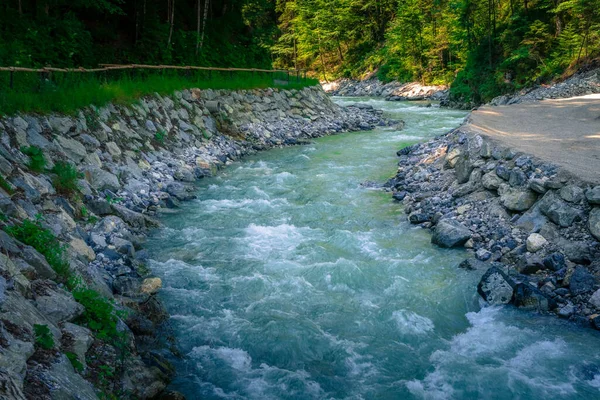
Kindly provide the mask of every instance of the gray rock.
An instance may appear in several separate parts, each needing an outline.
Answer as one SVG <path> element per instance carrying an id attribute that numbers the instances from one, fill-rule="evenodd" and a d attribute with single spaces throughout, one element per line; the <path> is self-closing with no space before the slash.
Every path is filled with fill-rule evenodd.
<path id="1" fill-rule="evenodd" d="M 547 296 L 542 292 L 528 283 L 520 283 L 515 286 L 513 304 L 519 308 L 527 310 L 535 310 L 541 312 L 546 312 L 556 308 L 556 302 Z"/>
<path id="2" fill-rule="evenodd" d="M 547 216 L 549 220 L 562 227 L 569 227 L 576 221 L 581 220 L 581 214 L 579 210 L 569 205 L 564 201 L 556 196 L 555 192 L 547 192 L 540 202 L 540 211 Z"/>
<path id="3" fill-rule="evenodd" d="M 50 142 L 36 130 L 31 128 L 29 128 L 26 133 L 27 137 L 27 141 L 33 146 L 36 146 L 44 150 L 50 146 Z"/>
<path id="4" fill-rule="evenodd" d="M 31 246 L 24 246 L 22 250 L 21 258 L 25 261 L 35 269 L 38 278 L 43 279 L 52 279 L 52 280 L 56 278 L 56 273 L 48 263 L 43 255 L 41 254 Z"/>
<path id="5" fill-rule="evenodd" d="M 513 295 L 515 285 L 514 281 L 501 270 L 495 266 L 488 269 L 482 277 L 477 287 L 477 290 L 481 297 L 491 305 L 507 304 L 511 302 Z"/>
<path id="6" fill-rule="evenodd" d="M 600 241 L 600 207 L 597 207 L 593 208 L 589 215 L 589 220 L 588 227 L 591 233 L 594 237 L 595 238 Z"/>
<path id="7" fill-rule="evenodd" d="M 593 305 L 594 307 L 599 308 L 600 308 L 600 289 L 593 293 L 589 300 L 589 303 Z"/>
<path id="8" fill-rule="evenodd" d="M 482 179 L 482 183 L 485 188 L 489 190 L 497 190 L 502 183 L 504 183 L 504 181 L 499 177 L 498 177 L 494 171 L 491 171 L 483 176 Z"/>
<path id="9" fill-rule="evenodd" d="M 113 212 L 120 217 L 130 226 L 136 229 L 143 229 L 147 227 L 155 227 L 159 226 L 159 222 L 152 219 L 140 213 L 138 213 L 118 204 L 113 204 L 112 207 Z"/>
<path id="10" fill-rule="evenodd" d="M 56 132 L 62 135 L 64 135 L 70 132 L 75 130 L 75 123 L 71 119 L 62 117 L 51 116 L 48 120 L 50 127 Z"/>
<path id="11" fill-rule="evenodd" d="M 85 147 L 78 141 L 61 136 L 57 136 L 54 141 L 63 149 L 65 153 L 70 159 L 76 163 L 80 163 L 84 159 L 87 154 Z"/>
<path id="12" fill-rule="evenodd" d="M 594 276 L 590 274 L 586 268 L 580 266 L 576 268 L 570 279 L 569 289 L 573 295 L 577 295 L 586 293 L 592 291 L 596 282 Z"/>
<path id="13" fill-rule="evenodd" d="M 499 188 L 500 200 L 502 205 L 507 209 L 511 211 L 525 211 L 532 207 L 535 204 L 537 197 L 536 193 L 528 189 L 525 190 L 509 187 L 505 184 Z"/>
<path id="14" fill-rule="evenodd" d="M 64 341 L 62 342 L 69 344 L 63 347 L 63 351 L 75 353 L 82 365 L 86 366 L 86 359 L 85 355 L 94 341 L 94 338 L 91 331 L 84 327 L 67 322 L 66 321 L 62 329 Z"/>
<path id="15" fill-rule="evenodd" d="M 600 205 L 600 185 L 587 190 L 585 194 L 587 199 L 588 203 L 595 205 Z"/>
<path id="16" fill-rule="evenodd" d="M 73 399 L 84 400 L 99 400 L 92 385 L 77 373 L 74 369 L 69 359 L 64 354 L 60 354 L 57 362 L 51 364 L 50 370 L 44 375 L 48 380 L 47 384 L 51 387 L 51 398 L 61 400 Z"/>
<path id="17" fill-rule="evenodd" d="M 431 241 L 434 244 L 448 248 L 462 246 L 471 236 L 470 230 L 460 223 L 454 220 L 441 220 L 435 227 Z"/>
<path id="18" fill-rule="evenodd" d="M 117 157 L 121 156 L 122 153 L 120 148 L 119 147 L 116 143 L 111 141 L 106 143 L 105 144 L 107 150 L 112 157 Z"/>
<path id="19" fill-rule="evenodd" d="M 177 182 L 172 182 L 166 187 L 166 192 L 177 199 L 182 201 L 194 199 L 197 196 L 190 194 L 187 188 L 184 184 Z"/>
<path id="20" fill-rule="evenodd" d="M 547 190 L 545 186 L 545 181 L 542 179 L 531 179 L 529 183 L 529 188 L 535 192 L 541 194 L 543 194 L 547 192 Z"/>
<path id="21" fill-rule="evenodd" d="M 50 320 L 55 324 L 66 321 L 71 321 L 80 316 L 84 311 L 84 307 L 75 301 L 71 293 L 57 287 L 56 288 L 44 290 L 43 295 L 36 295 L 35 300 L 36 308 Z"/>
<path id="22" fill-rule="evenodd" d="M 462 184 L 468 182 L 471 174 L 474 168 L 470 160 L 467 155 L 460 155 L 455 167 L 456 178 L 459 184 Z"/>
<path id="23" fill-rule="evenodd" d="M 118 178 L 113 174 L 109 172 L 99 168 L 91 166 L 86 166 L 83 170 L 86 181 L 88 182 L 93 189 L 100 191 L 108 189 L 114 192 L 118 191 L 121 187 Z"/>
<path id="24" fill-rule="evenodd" d="M 584 197 L 584 190 L 579 187 L 575 185 L 567 185 L 560 189 L 559 194 L 562 199 L 568 202 L 574 203 L 578 203 L 582 201 Z"/>

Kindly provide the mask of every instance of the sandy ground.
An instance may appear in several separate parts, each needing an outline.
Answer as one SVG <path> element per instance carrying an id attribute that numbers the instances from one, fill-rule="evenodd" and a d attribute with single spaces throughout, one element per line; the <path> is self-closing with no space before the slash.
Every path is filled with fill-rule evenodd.
<path id="1" fill-rule="evenodd" d="M 517 150 L 532 154 L 541 159 L 553 162 L 584 180 L 600 184 L 600 94 L 586 96 L 552 100 L 546 100 L 535 103 L 492 107 L 488 106 L 482 107 L 472 113 L 469 124 L 465 128 L 503 143 Z"/>

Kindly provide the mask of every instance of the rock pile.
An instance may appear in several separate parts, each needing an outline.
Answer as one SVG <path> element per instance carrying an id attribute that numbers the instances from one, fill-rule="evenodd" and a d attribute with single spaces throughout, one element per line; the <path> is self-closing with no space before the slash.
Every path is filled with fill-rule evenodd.
<path id="1" fill-rule="evenodd" d="M 400 160 L 397 175 L 387 184 L 396 200 L 402 201 L 410 222 L 433 230 L 432 242 L 444 247 L 466 247 L 473 256 L 461 263 L 459 267 L 485 271 L 478 288 L 480 295 L 491 304 L 513 304 L 520 308 L 554 313 L 561 317 L 600 329 L 600 187 L 579 180 L 556 166 L 501 146 L 480 136 L 464 133 L 459 129 L 425 143 L 413 145 L 399 151 Z"/>
<path id="2" fill-rule="evenodd" d="M 159 224 L 155 218 L 163 210 L 176 207 L 183 201 L 195 198 L 193 182 L 246 155 L 261 149 L 299 143 L 319 136 L 389 124 L 379 112 L 367 107 L 342 108 L 334 104 L 319 87 L 300 90 L 261 90 L 241 91 L 185 90 L 170 96 L 149 96 L 130 106 L 110 105 L 82 110 L 75 116 L 17 116 L 0 120 L 0 226 L 4 229 L 34 220 L 64 246 L 72 274 L 88 287 L 116 304 L 119 311 L 116 329 L 122 334 L 122 346 L 116 346 L 106 341 L 101 328 L 89 322 L 91 317 L 102 318 L 103 308 L 87 310 L 74 297 L 43 255 L 44 242 L 30 247 L 0 229 L 0 397 L 13 399 L 36 398 L 63 398 L 96 399 L 100 388 L 121 398 L 150 399 L 161 395 L 173 371 L 163 355 L 167 350 L 159 344 L 165 341 L 156 330 L 169 316 L 156 295 L 163 283 L 146 268 L 147 253 L 143 248 L 145 233 Z M 66 163 L 75 166 L 79 176 L 73 176 L 78 190 L 66 194 L 54 167 Z M 46 168 L 33 170 L 34 158 Z M 104 304 L 99 297 L 90 304 Z M 171 392 L 166 398 L 181 398 Z"/>
<path id="3" fill-rule="evenodd" d="M 499 96 L 491 100 L 489 104 L 494 106 L 527 103 L 548 99 L 555 99 L 572 97 L 600 93 L 600 68 L 576 74 L 562 82 L 548 86 L 549 85 L 543 85 L 533 88 L 525 89 L 514 94 Z"/>
<path id="4" fill-rule="evenodd" d="M 366 96 L 383 97 L 389 101 L 424 100 L 441 100 L 447 97 L 448 91 L 446 86 L 424 86 L 417 82 L 403 83 L 395 81 L 384 83 L 375 78 L 358 81 L 349 79 L 343 79 L 323 85 L 325 91 L 332 95 L 339 96 Z"/>

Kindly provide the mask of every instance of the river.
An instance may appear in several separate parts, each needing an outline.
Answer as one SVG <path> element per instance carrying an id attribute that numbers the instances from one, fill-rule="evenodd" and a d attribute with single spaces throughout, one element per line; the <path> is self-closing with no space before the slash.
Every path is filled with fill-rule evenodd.
<path id="1" fill-rule="evenodd" d="M 245 159 L 198 183 L 198 199 L 184 204 L 178 213 L 162 217 L 165 227 L 155 233 L 147 245 L 152 254 L 151 268 L 165 282 L 161 295 L 172 317 L 171 325 L 184 358 L 172 360 L 178 372 L 172 387 L 192 399 L 585 399 L 600 398 L 600 350 L 598 333 L 551 317 L 543 317 L 513 309 L 482 307 L 475 288 L 482 272 L 463 271 L 456 266 L 468 254 L 459 250 L 446 250 L 431 246 L 429 231 L 408 225 L 401 204 L 392 201 L 390 194 L 370 188 L 369 181 L 383 182 L 395 173 L 396 151 L 405 145 L 433 137 L 461 124 L 465 112 L 428 107 L 423 103 L 386 102 L 367 98 L 342 98 L 339 103 L 362 102 L 384 109 L 389 116 L 405 119 L 407 128 L 399 132 L 388 128 L 321 138 L 309 145 L 271 150 Z"/>

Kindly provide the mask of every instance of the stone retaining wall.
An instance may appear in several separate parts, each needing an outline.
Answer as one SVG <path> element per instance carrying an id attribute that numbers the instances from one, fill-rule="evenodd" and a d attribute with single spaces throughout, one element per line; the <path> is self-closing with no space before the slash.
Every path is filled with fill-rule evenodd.
<path id="1" fill-rule="evenodd" d="M 479 294 L 490 304 L 511 304 L 524 309 L 553 314 L 600 330 L 600 188 L 579 180 L 558 167 L 502 146 L 478 135 L 464 133 L 459 129 L 425 143 L 414 145 L 398 151 L 400 157 L 398 174 L 387 184 L 396 200 L 403 202 L 410 222 L 432 230 L 432 242 L 443 247 L 465 247 L 472 256 L 457 267 L 475 270 L 483 276 L 478 287 Z"/>
<path id="2" fill-rule="evenodd" d="M 332 102 L 319 87 L 300 90 L 263 90 L 241 91 L 185 90 L 170 96 L 149 96 L 130 106 L 113 105 L 82 110 L 75 116 L 44 116 L 24 115 L 0 120 L 0 173 L 4 179 L 0 194 L 1 228 L 42 217 L 40 224 L 66 245 L 71 270 L 90 287 L 113 301 L 122 312 L 117 327 L 124 337 L 127 357 L 120 361 L 117 349 L 97 335 L 82 320 L 83 308 L 59 280 L 56 273 L 41 254 L 0 230 L 0 397 L 13 399 L 98 398 L 98 386 L 121 399 L 182 398 L 163 392 L 173 372 L 165 357 L 164 338 L 157 337 L 157 327 L 169 318 L 157 295 L 162 283 L 146 267 L 147 253 L 143 248 L 145 235 L 149 229 L 159 226 L 156 216 L 163 210 L 177 207 L 181 201 L 195 198 L 193 182 L 246 155 L 265 148 L 302 143 L 315 137 L 388 124 L 378 111 L 364 107 L 341 108 Z M 59 160 L 76 166 L 81 175 L 75 196 L 57 193 L 50 170 Z M 28 166 L 31 160 L 22 151 L 30 145 L 42 149 L 46 165 L 45 172 L 32 172 Z M 55 347 L 47 351 L 35 344 L 35 325 L 47 325 Z M 110 364 L 120 364 L 117 376 L 103 374 Z M 77 372 L 66 354 L 78 360 L 82 368 Z"/>

